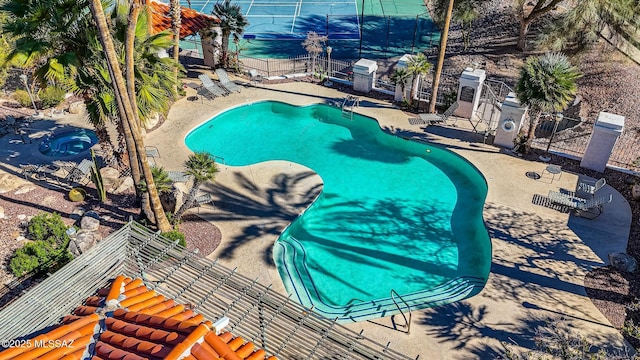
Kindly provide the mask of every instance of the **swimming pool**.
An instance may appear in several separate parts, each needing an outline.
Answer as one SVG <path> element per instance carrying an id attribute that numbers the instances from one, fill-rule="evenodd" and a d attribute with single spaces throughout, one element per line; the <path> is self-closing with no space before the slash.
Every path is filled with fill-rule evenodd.
<path id="1" fill-rule="evenodd" d="M 95 132 L 87 129 L 76 129 L 73 130 L 56 133 L 50 136 L 46 139 L 42 141 L 39 147 L 39 151 L 44 155 L 52 157 L 67 157 L 80 154 L 88 150 L 98 142 Z"/>
<path id="2" fill-rule="evenodd" d="M 491 244 L 481 216 L 488 185 L 478 170 L 460 156 L 440 147 L 408 140 L 384 133 L 374 119 L 354 114 L 353 120 L 343 118 L 340 109 L 324 105 L 298 107 L 279 102 L 265 101 L 242 106 L 224 112 L 190 132 L 184 141 L 192 151 L 206 151 L 224 158 L 226 165 L 241 166 L 272 160 L 286 160 L 307 166 L 319 174 L 324 184 L 322 192 L 312 204 L 282 232 L 274 246 L 274 259 L 286 289 L 299 302 L 330 318 L 340 321 L 356 321 L 387 316 L 398 312 L 390 294 L 393 289 L 414 309 L 449 303 L 477 294 L 487 281 L 491 260 Z"/>

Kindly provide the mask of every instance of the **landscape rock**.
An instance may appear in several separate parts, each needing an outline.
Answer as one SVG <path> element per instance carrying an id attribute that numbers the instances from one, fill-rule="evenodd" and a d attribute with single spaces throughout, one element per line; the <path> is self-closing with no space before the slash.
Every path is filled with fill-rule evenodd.
<path id="1" fill-rule="evenodd" d="M 640 185 L 634 185 L 632 188 L 632 195 L 633 199 L 637 200 L 640 199 Z"/>
<path id="2" fill-rule="evenodd" d="M 627 254 L 623 253 L 609 253 L 609 261 L 611 265 L 616 269 L 620 271 L 632 273 L 637 269 L 637 262 L 635 258 Z"/>
<path id="3" fill-rule="evenodd" d="M 75 239 L 71 239 L 68 249 L 74 256 L 78 256 L 85 252 L 99 242 L 102 238 L 99 234 L 93 231 L 81 230 L 76 234 Z"/>
<path id="4" fill-rule="evenodd" d="M 85 106 L 83 101 L 76 101 L 78 102 L 74 102 L 69 105 L 69 113 L 74 114 L 80 114 L 84 112 Z"/>
<path id="5" fill-rule="evenodd" d="M 22 178 L 15 175 L 0 171 L 0 193 L 4 193 L 16 189 L 29 183 Z"/>
<path id="6" fill-rule="evenodd" d="M 5 218 L 5 214 L 4 209 L 1 205 L 0 208 L 0 219 L 4 219 Z"/>
<path id="7" fill-rule="evenodd" d="M 24 194 L 29 192 L 35 190 L 35 187 L 33 186 L 24 186 L 20 188 L 14 193 L 17 195 Z"/>
<path id="8" fill-rule="evenodd" d="M 110 190 L 116 187 L 118 183 L 119 179 L 119 172 L 118 170 L 111 167 L 104 167 L 100 169 L 100 170 L 105 188 L 109 190 Z"/>
<path id="9" fill-rule="evenodd" d="M 122 182 L 117 188 L 117 189 L 113 190 L 113 194 L 117 194 L 115 195 L 126 193 L 135 190 L 134 187 L 134 183 L 132 178 L 130 177 L 125 177 Z"/>
<path id="10" fill-rule="evenodd" d="M 100 220 L 95 218 L 95 217 L 88 215 L 91 212 L 88 212 L 82 217 L 80 226 L 82 230 L 91 231 L 97 231 L 100 225 Z"/>
<path id="11" fill-rule="evenodd" d="M 17 219 L 20 220 L 24 220 L 28 217 L 24 214 L 19 214 L 18 216 L 17 214 Z"/>
<path id="12" fill-rule="evenodd" d="M 75 220 L 79 220 L 84 215 L 85 211 L 82 207 L 75 207 L 72 211 L 70 215 L 70 218 Z"/>

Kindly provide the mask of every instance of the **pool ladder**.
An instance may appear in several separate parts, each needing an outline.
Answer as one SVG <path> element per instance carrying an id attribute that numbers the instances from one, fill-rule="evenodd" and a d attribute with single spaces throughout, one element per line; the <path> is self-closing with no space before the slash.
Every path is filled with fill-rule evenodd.
<path id="1" fill-rule="evenodd" d="M 392 289 L 390 293 L 392 300 L 400 313 L 404 319 L 405 323 L 406 324 L 402 324 L 396 325 L 401 327 L 406 328 L 406 333 L 410 335 L 410 328 L 412 316 L 411 308 L 401 296 L 393 289 Z M 400 300 L 405 307 L 408 313 L 408 319 L 404 312 L 401 308 L 400 305 L 396 300 L 396 296 Z M 392 316 L 392 320 L 394 324 L 394 328 L 396 326 L 395 322 Z"/>
<path id="2" fill-rule="evenodd" d="M 359 97 L 358 97 L 351 95 L 347 95 L 344 99 L 341 107 L 342 111 L 342 116 L 343 118 L 347 118 L 351 120 L 353 120 L 353 108 L 357 106 L 359 106 L 360 101 Z"/>

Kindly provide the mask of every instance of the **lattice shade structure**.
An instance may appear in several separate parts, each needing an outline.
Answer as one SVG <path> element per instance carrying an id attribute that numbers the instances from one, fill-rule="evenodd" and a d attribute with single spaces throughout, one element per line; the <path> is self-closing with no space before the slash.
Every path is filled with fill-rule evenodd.
<path id="1" fill-rule="evenodd" d="M 224 331 L 230 334 L 225 340 L 230 342 L 239 337 L 238 345 L 249 347 L 254 351 L 262 351 L 265 359 L 274 356 L 280 359 L 406 359 L 411 358 L 371 340 L 313 312 L 265 286 L 217 263 L 184 248 L 132 221 L 70 263 L 16 300 L 0 312 L 0 339 L 29 339 L 49 331 L 63 322 L 78 320 L 77 316 L 92 316 L 111 306 L 112 316 L 122 321 L 147 313 L 170 315 L 175 306 L 186 321 L 196 322 L 210 331 L 217 329 L 215 323 L 225 322 Z"/>

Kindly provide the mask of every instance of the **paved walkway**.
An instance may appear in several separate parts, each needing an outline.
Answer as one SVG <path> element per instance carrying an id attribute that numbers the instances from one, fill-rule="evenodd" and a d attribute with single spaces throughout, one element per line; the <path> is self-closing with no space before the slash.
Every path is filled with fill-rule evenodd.
<path id="1" fill-rule="evenodd" d="M 503 153 L 498 148 L 482 144 L 482 137 L 457 128 L 430 127 L 427 132 L 419 126 L 409 125 L 407 115 L 389 104 L 363 98 L 357 112 L 374 117 L 386 131 L 402 136 L 429 141 L 444 146 L 468 159 L 484 174 L 489 186 L 484 215 L 493 246 L 492 271 L 486 287 L 479 295 L 456 304 L 414 312 L 410 335 L 394 329 L 391 318 L 347 325 L 357 331 L 363 328 L 365 335 L 410 356 L 422 359 L 492 359 L 502 351 L 501 342 L 513 342 L 532 349 L 535 329 L 550 317 L 563 317 L 572 328 L 578 329 L 596 344 L 622 346 L 623 339 L 585 295 L 583 275 L 591 269 L 606 264 L 608 252 L 625 251 L 631 218 L 630 207 L 620 194 L 609 187 L 600 191 L 613 192 L 613 202 L 606 205 L 604 215 L 591 221 L 531 203 L 536 195 L 546 195 L 549 190 L 575 190 L 579 175 L 565 172 L 552 183 L 549 178 L 533 180 L 524 176 L 527 171 L 542 172 L 544 163 L 526 161 Z M 200 215 L 216 224 L 222 232 L 222 243 L 209 258 L 220 258 L 221 262 L 284 293 L 284 288 L 272 261 L 271 248 L 280 231 L 313 201 L 306 191 L 321 182 L 320 178 L 307 168 L 288 162 L 276 161 L 239 168 L 223 165 L 214 183 L 205 185 L 203 190 L 214 194 L 216 208 L 202 206 Z M 181 99 L 172 107 L 168 122 L 145 136 L 146 145 L 158 146 L 161 155 L 155 161 L 167 170 L 180 170 L 190 151 L 185 147 L 184 138 L 190 130 L 228 108 L 260 100 L 273 99 L 301 105 L 342 99 L 345 95 L 332 89 L 302 82 L 243 88 L 241 93 L 209 101 Z M 3 151 L 3 161 L 15 163 L 22 159 L 13 147 Z M 16 145 L 17 150 L 26 150 L 25 144 Z M 188 89 L 188 97 L 195 94 L 194 89 Z"/>

